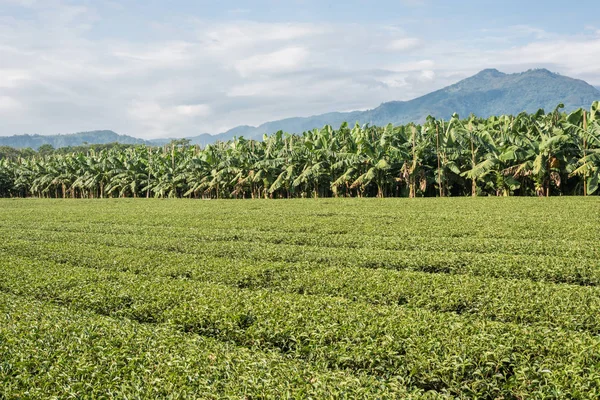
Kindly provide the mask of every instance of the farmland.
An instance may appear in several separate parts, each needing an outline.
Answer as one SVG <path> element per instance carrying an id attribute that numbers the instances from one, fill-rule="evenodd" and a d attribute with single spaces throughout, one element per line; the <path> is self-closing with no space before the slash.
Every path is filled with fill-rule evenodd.
<path id="1" fill-rule="evenodd" d="M 323 199 L 264 200 L 114 199 L 80 200 L 0 199 L 0 398 L 100 398 L 458 398 L 600 398 L 600 197 L 551 198 Z"/>

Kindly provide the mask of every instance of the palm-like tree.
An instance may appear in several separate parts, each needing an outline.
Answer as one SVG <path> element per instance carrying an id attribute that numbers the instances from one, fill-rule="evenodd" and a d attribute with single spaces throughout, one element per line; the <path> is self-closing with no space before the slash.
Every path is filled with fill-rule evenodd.
<path id="1" fill-rule="evenodd" d="M 220 142 L 201 148 L 180 141 L 161 147 L 138 146 L 62 154 L 55 152 L 0 159 L 0 197 L 21 196 L 98 198 L 111 197 L 157 197 L 260 198 L 346 196 L 363 196 L 472 195 L 549 195 L 553 192 L 564 194 L 597 194 L 600 178 L 600 105 L 596 101 L 589 111 L 578 110 L 568 115 L 560 111 L 562 105 L 547 115 L 541 110 L 534 114 L 462 119 L 455 115 L 447 121 L 430 118 L 423 124 L 377 127 L 342 124 L 336 131 L 330 125 L 295 136 L 279 131 L 258 141 L 235 138 L 227 143 Z"/>
<path id="2" fill-rule="evenodd" d="M 589 195 L 595 193 L 598 189 L 600 182 L 600 102 L 594 102 L 591 107 L 588 115 L 585 110 L 578 110 L 568 116 L 566 126 L 572 130 L 574 139 L 579 151 L 577 152 L 582 156 L 569 176 L 581 176 L 584 195 Z"/>

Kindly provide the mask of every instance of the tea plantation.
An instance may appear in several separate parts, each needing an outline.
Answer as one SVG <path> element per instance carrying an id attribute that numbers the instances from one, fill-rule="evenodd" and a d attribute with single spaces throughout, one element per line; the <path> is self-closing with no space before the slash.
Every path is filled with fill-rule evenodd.
<path id="1" fill-rule="evenodd" d="M 78 200 L 0 199 L 0 398 L 159 398 L 244 399 L 409 398 L 600 399 L 600 197 L 556 198 L 307 199 L 287 200 L 157 200 L 135 199 Z"/>

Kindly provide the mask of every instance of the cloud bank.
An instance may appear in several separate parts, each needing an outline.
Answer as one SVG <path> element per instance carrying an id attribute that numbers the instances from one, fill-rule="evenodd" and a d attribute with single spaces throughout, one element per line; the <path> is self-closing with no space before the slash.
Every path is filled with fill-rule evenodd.
<path id="1" fill-rule="evenodd" d="M 254 21 L 245 19 L 246 12 L 241 9 L 231 10 L 230 19 L 218 21 L 183 15 L 160 23 L 144 19 L 143 35 L 110 34 L 107 30 L 106 6 L 118 10 L 123 5 L 108 2 L 101 8 L 90 5 L 77 5 L 57 0 L 0 0 L 0 135 L 31 133 L 50 134 L 105 129 L 144 138 L 191 136 L 206 132 L 217 133 L 241 124 L 256 125 L 266 121 L 293 116 L 304 116 L 327 112 L 373 108 L 385 101 L 410 99 L 455 82 L 484 68 L 497 68 L 505 72 L 515 72 L 534 67 L 544 67 L 600 86 L 600 31 L 589 27 L 577 35 L 566 36 L 523 25 L 482 31 L 476 36 L 461 40 L 429 39 L 417 32 L 406 32 L 401 25 L 360 24 L 345 22 L 323 23 Z M 422 1 L 412 1 L 412 6 L 419 7 Z"/>

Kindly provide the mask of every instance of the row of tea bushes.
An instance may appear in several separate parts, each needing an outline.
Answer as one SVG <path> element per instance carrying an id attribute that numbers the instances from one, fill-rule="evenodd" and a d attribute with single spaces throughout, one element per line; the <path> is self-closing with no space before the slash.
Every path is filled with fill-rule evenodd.
<path id="1" fill-rule="evenodd" d="M 600 340 L 594 335 L 553 328 L 533 327 L 474 319 L 468 317 L 397 306 L 376 305 L 339 298 L 281 293 L 261 290 L 243 290 L 214 284 L 76 267 L 48 262 L 38 262 L 5 254 L 0 269 L 0 290 L 17 295 L 34 298 L 121 319 L 128 319 L 152 325 L 164 324 L 184 332 L 215 338 L 221 341 L 262 351 L 277 350 L 286 356 L 334 371 L 340 370 L 376 376 L 387 383 L 390 378 L 411 389 L 434 390 L 438 393 L 493 398 L 551 397 L 561 393 L 577 393 L 592 398 L 600 395 Z"/>
<path id="2" fill-rule="evenodd" d="M 375 270 L 353 267 L 322 266 L 315 263 L 289 263 L 233 259 L 147 250 L 143 252 L 133 248 L 113 247 L 101 245 L 75 244 L 66 247 L 63 243 L 14 240 L 0 244 L 1 250 L 13 255 L 19 255 L 36 260 L 46 260 L 75 266 L 217 283 L 237 287 L 267 289 L 291 293 L 335 296 L 377 304 L 391 305 L 395 304 L 461 314 L 470 314 L 485 319 L 526 324 L 534 324 L 600 333 L 600 288 L 562 285 L 524 280 L 515 280 L 464 275 L 451 275 L 381 269 Z"/>
<path id="3" fill-rule="evenodd" d="M 496 252 L 492 253 L 481 253 L 442 251 L 397 251 L 366 248 L 341 248 L 321 246 L 307 246 L 239 241 L 203 241 L 175 236 L 123 235 L 116 233 L 101 233 L 87 234 L 59 231 L 32 230 L 28 231 L 6 230 L 0 232 L 8 239 L 25 237 L 30 241 L 97 244 L 117 247 L 136 248 L 141 252 L 152 250 L 192 254 L 209 257 L 220 257 L 232 259 L 295 263 L 311 262 L 332 266 L 353 266 L 367 268 L 378 268 L 448 274 L 464 274 L 478 276 L 530 280 L 588 286 L 600 286 L 600 258 L 585 257 L 581 258 L 516 254 Z"/>
<path id="4" fill-rule="evenodd" d="M 75 311 L 0 292 L 0 398 L 66 398 L 89 399 L 105 398 L 222 399 L 256 398 L 267 399 L 311 399 L 345 398 L 349 399 L 392 398 L 441 398 L 439 394 L 425 394 L 420 390 L 407 390 L 395 379 L 382 380 L 367 374 L 354 374 L 344 371 L 329 370 L 283 356 L 277 352 L 244 348 L 210 338 L 183 333 L 165 325 L 147 325 L 124 319 L 112 318 L 80 310 Z"/>

